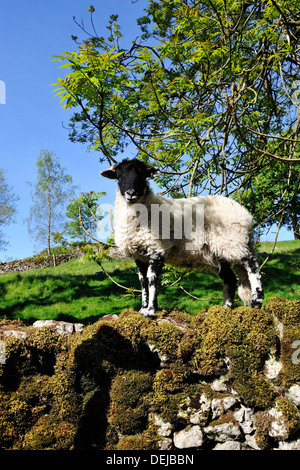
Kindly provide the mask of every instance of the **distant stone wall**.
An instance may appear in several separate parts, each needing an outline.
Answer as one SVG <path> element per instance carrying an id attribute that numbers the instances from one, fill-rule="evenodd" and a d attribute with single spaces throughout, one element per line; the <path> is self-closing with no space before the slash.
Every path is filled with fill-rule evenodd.
<path id="1" fill-rule="evenodd" d="M 78 249 L 75 253 L 69 254 L 64 254 L 45 256 L 40 256 L 7 262 L 0 262 L 0 275 L 8 272 L 18 272 L 55 266 L 65 263 L 75 258 L 82 256 L 82 252 Z"/>

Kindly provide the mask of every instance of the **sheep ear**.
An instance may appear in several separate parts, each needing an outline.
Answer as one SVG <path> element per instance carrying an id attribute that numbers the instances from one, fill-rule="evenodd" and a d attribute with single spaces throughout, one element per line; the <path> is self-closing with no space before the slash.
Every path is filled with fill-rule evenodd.
<path id="1" fill-rule="evenodd" d="M 149 167 L 147 170 L 147 177 L 148 177 L 152 179 L 157 176 L 160 172 L 160 169 L 156 167 Z"/>
<path id="2" fill-rule="evenodd" d="M 103 170 L 100 174 L 105 177 L 111 179 L 117 179 L 116 174 L 114 166 L 113 166 L 106 170 Z"/>

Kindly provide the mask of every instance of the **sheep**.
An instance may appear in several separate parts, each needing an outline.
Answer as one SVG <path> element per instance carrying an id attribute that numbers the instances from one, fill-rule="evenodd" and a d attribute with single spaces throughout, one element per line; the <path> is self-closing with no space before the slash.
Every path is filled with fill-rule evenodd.
<path id="1" fill-rule="evenodd" d="M 243 302 L 249 304 L 254 308 L 261 308 L 263 299 L 263 291 L 259 266 L 252 244 L 252 235 L 253 219 L 249 212 L 237 202 L 226 197 L 218 195 L 201 196 L 183 199 L 170 199 L 154 193 L 149 185 L 148 179 L 154 178 L 160 170 L 137 159 L 124 160 L 101 172 L 102 176 L 119 181 L 115 203 L 115 243 L 125 255 L 135 260 L 142 289 L 142 306 L 140 311 L 145 317 L 153 318 L 157 309 L 157 284 L 164 264 L 198 270 L 207 266 L 223 280 L 223 305 L 232 308 L 237 286 L 239 296 Z M 238 276 L 238 283 L 231 266 L 232 264 Z M 164 222 L 158 217 L 159 213 Z"/>

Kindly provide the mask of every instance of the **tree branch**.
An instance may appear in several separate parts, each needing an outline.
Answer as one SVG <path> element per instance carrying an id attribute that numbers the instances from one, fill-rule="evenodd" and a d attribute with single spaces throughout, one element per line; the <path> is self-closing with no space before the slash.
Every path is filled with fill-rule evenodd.
<path id="1" fill-rule="evenodd" d="M 263 150 L 250 143 L 244 136 L 241 130 L 238 119 L 236 113 L 236 109 L 233 98 L 234 94 L 234 88 L 235 84 L 232 82 L 231 89 L 231 96 L 227 98 L 227 103 L 230 110 L 235 123 L 236 128 L 241 138 L 245 145 L 262 156 L 262 157 L 267 156 L 273 159 L 286 163 L 296 163 L 300 162 L 300 158 L 289 158 L 281 157 L 277 155 L 271 153 L 265 150 Z"/>

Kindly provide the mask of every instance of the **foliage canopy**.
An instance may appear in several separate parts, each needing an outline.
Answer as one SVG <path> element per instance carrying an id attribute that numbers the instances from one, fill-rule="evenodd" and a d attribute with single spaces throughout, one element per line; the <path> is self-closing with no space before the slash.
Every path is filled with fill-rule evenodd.
<path id="1" fill-rule="evenodd" d="M 291 211 L 296 214 L 293 227 L 296 236 L 299 231 L 299 216 L 296 209 L 299 204 L 299 125 L 300 121 L 298 80 L 300 69 L 299 49 L 300 1 L 271 1 L 179 0 L 150 0 L 144 16 L 138 19 L 141 33 L 126 50 L 122 45 L 122 36 L 117 15 L 110 16 L 108 39 L 98 35 L 93 22 L 94 7 L 90 7 L 92 33 L 88 32 L 83 25 L 79 24 L 86 37 L 80 44 L 76 36 L 77 51 L 63 53 L 57 58 L 68 71 L 66 77 L 58 79 L 57 93 L 64 107 L 74 109 L 69 125 L 71 141 L 87 142 L 90 147 L 101 151 L 101 161 L 116 162 L 129 144 L 139 158 L 159 166 L 162 171 L 157 181 L 163 191 L 174 197 L 190 196 L 202 193 L 234 195 L 250 206 L 257 224 L 269 219 L 269 224 L 290 219 Z M 279 170 L 287 186 L 293 180 L 293 189 L 276 198 L 270 211 L 267 205 L 261 206 L 260 201 L 269 197 L 265 190 L 256 207 L 248 203 L 263 186 L 257 184 L 262 175 L 268 175 L 270 182 Z"/>

